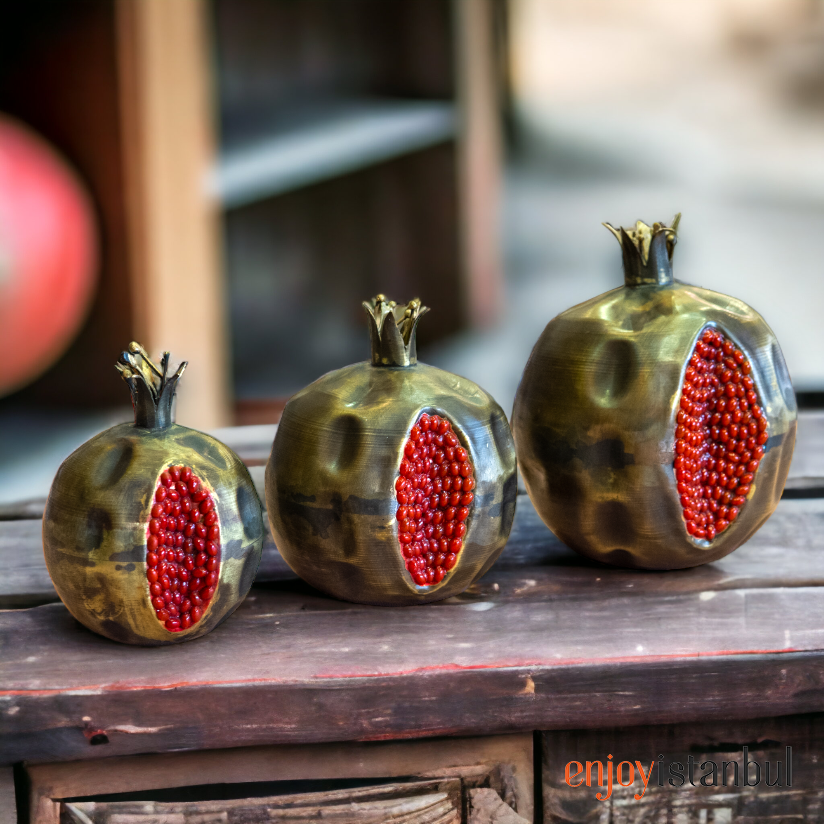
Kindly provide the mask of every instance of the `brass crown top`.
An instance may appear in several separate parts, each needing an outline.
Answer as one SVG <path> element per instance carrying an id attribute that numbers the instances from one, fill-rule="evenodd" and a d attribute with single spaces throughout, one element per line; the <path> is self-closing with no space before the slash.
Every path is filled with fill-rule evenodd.
<path id="1" fill-rule="evenodd" d="M 677 232 L 681 216 L 679 212 L 673 220 L 671 226 L 657 222 L 650 226 L 639 220 L 633 229 L 616 228 L 607 223 L 602 224 L 611 231 L 622 246 L 625 282 L 626 286 L 657 285 L 665 285 L 673 282 L 671 262 L 677 238 Z"/>
<path id="2" fill-rule="evenodd" d="M 182 362 L 173 375 L 168 376 L 169 351 L 163 353 L 159 366 L 152 361 L 143 346 L 136 342 L 131 342 L 126 352 L 122 352 L 115 366 L 129 386 L 135 415 L 135 426 L 148 429 L 163 429 L 173 424 L 172 405 L 178 381 L 187 365 L 186 361 Z"/>
<path id="3" fill-rule="evenodd" d="M 405 367 L 417 363 L 416 342 L 416 327 L 421 316 L 429 311 L 417 297 L 404 306 L 398 306 L 395 301 L 388 301 L 384 295 L 379 294 L 370 301 L 364 301 L 362 305 L 369 316 L 370 335 L 372 351 L 371 362 L 373 366 Z"/>

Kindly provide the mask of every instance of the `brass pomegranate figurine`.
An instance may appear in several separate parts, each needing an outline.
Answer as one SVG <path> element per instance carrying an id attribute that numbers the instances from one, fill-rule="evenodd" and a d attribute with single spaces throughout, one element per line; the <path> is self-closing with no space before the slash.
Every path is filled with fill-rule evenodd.
<path id="1" fill-rule="evenodd" d="M 266 500 L 273 536 L 282 555 L 295 572 L 314 587 L 347 601 L 391 606 L 427 603 L 460 593 L 487 571 L 506 544 L 514 516 L 517 488 L 515 455 L 510 429 L 502 409 L 487 393 L 469 380 L 417 362 L 415 337 L 418 321 L 427 310 L 417 299 L 402 308 L 380 295 L 364 305 L 370 320 L 372 359 L 328 373 L 292 397 L 283 412 L 266 472 Z"/>
<path id="2" fill-rule="evenodd" d="M 584 555 L 609 564 L 654 569 L 684 568 L 716 560 L 738 548 L 767 520 L 779 502 L 791 462 L 797 427 L 797 408 L 791 381 L 776 337 L 759 314 L 739 300 L 672 279 L 672 261 L 679 215 L 671 226 L 638 222 L 633 230 L 609 228 L 622 244 L 625 285 L 563 312 L 549 323 L 533 349 L 517 393 L 512 421 L 517 453 L 527 490 L 540 516 L 561 540 Z"/>
<path id="3" fill-rule="evenodd" d="M 141 345 L 133 342 L 116 365 L 131 390 L 135 416 L 134 424 L 119 424 L 97 435 L 71 454 L 58 469 L 49 494 L 43 522 L 43 542 L 47 567 L 59 596 L 75 618 L 93 631 L 119 642 L 144 645 L 164 645 L 200 637 L 222 622 L 244 599 L 253 581 L 259 563 L 264 534 L 260 503 L 247 469 L 233 451 L 209 435 L 172 423 L 172 404 L 178 381 L 187 364 L 183 362 L 172 376 L 168 374 L 169 352 L 155 365 Z"/>

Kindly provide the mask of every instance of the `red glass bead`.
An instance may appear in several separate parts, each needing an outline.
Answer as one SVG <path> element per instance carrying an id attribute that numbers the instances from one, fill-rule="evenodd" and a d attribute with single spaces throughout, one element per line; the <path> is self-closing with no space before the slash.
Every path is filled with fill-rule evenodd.
<path id="1" fill-rule="evenodd" d="M 474 500 L 474 471 L 469 454 L 448 420 L 440 416 L 423 413 L 411 429 L 409 439 L 405 442 L 398 477 L 395 482 L 397 508 L 398 539 L 408 572 L 417 586 L 428 586 L 440 582 L 455 563 L 467 529 L 466 523 Z"/>
<path id="2" fill-rule="evenodd" d="M 676 418 L 673 467 L 686 531 L 697 539 L 711 541 L 735 520 L 748 494 L 768 439 L 768 424 L 761 407 L 747 357 L 716 329 L 707 327 L 698 339 L 687 365 Z"/>
<path id="3" fill-rule="evenodd" d="M 205 489 L 189 467 L 173 466 L 161 474 L 147 525 L 147 579 L 158 619 L 171 633 L 193 626 L 202 617 L 204 606 L 213 596 L 219 580 L 220 558 L 220 534 L 218 517 L 214 496 Z"/>

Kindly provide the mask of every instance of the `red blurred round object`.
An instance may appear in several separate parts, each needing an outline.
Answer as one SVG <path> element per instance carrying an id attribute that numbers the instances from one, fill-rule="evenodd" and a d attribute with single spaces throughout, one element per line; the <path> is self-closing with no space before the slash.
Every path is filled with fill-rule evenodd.
<path id="1" fill-rule="evenodd" d="M 97 266 L 97 236 L 90 200 L 75 174 L 50 146 L 19 122 L 0 116 L 0 353 L 0 397 L 32 381 L 57 360 L 79 329 L 92 296 Z"/>

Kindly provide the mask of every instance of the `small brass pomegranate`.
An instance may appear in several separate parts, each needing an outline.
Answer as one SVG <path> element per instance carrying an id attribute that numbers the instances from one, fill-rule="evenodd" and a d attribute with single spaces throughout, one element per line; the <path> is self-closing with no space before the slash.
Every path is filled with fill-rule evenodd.
<path id="1" fill-rule="evenodd" d="M 168 351 L 157 366 L 139 344 L 133 342 L 116 365 L 131 390 L 135 424 L 120 424 L 100 433 L 71 454 L 59 468 L 50 490 L 43 522 L 43 542 L 47 567 L 60 597 L 73 616 L 88 628 L 113 640 L 140 645 L 163 645 L 201 637 L 230 615 L 246 596 L 256 574 L 263 542 L 263 520 L 259 501 L 246 467 L 228 447 L 206 434 L 172 423 L 172 404 L 178 380 L 186 366 L 185 361 L 172 376 L 168 375 Z"/>
<path id="2" fill-rule="evenodd" d="M 417 299 L 400 308 L 380 295 L 364 305 L 369 317 L 373 359 L 326 374 L 291 398 L 284 409 L 266 472 L 266 500 L 273 536 L 282 555 L 295 572 L 312 585 L 343 600 L 391 606 L 426 603 L 460 593 L 487 571 L 505 546 L 514 517 L 517 481 L 514 449 L 510 429 L 502 409 L 488 394 L 469 380 L 417 362 L 415 336 L 418 321 L 427 310 Z"/>
<path id="3" fill-rule="evenodd" d="M 671 264 L 679 215 L 671 226 L 638 222 L 633 230 L 612 229 L 623 249 L 625 285 L 563 312 L 549 323 L 533 349 L 517 393 L 512 421 L 517 453 L 527 489 L 541 517 L 563 542 L 588 557 L 611 564 L 654 569 L 684 568 L 720 559 L 748 540 L 773 512 L 781 496 L 790 465 L 796 433 L 797 409 L 791 382 L 777 339 L 760 315 L 740 300 L 673 280 Z"/>

